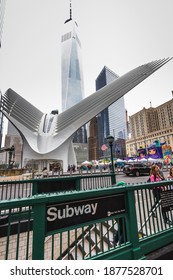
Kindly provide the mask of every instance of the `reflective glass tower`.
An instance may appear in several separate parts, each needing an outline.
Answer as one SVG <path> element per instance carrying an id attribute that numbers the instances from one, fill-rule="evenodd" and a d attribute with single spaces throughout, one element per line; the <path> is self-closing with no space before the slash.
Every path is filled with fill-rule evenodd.
<path id="1" fill-rule="evenodd" d="M 3 129 L 3 118 L 4 120 L 2 112 L 0 112 L 0 149 L 2 147 L 2 143 Z M 0 92 L 0 104 L 1 102 L 1 96 L 2 98 L 1 90 Z"/>
<path id="2" fill-rule="evenodd" d="M 62 88 L 62 111 L 68 109 L 79 102 L 84 98 L 84 89 L 83 76 L 82 63 L 81 48 L 81 44 L 77 33 L 78 29 L 77 23 L 73 20 L 72 16 L 72 12 L 71 1 L 70 2 L 70 17 L 64 23 L 64 31 L 61 40 L 62 51 L 61 58 L 61 66 Z M 85 125 L 75 133 L 73 138 L 73 142 L 78 143 L 87 143 L 86 130 Z"/>
<path id="3" fill-rule="evenodd" d="M 83 73 L 82 69 L 81 44 L 77 32 L 78 26 L 76 22 L 72 19 L 72 15 L 71 2 L 70 3 L 70 17 L 64 23 L 64 33 L 61 38 L 62 50 L 61 60 L 62 90 L 62 112 L 69 108 L 81 101 L 84 97 Z"/>
<path id="4" fill-rule="evenodd" d="M 7 0 L 0 0 L 0 49 L 1 47 L 2 40 L 3 24 L 4 19 L 5 7 L 5 1 Z M 1 149 L 2 142 L 3 126 L 3 115 L 0 111 L 0 147 Z M 0 92 L 0 103 L 1 101 L 1 90 Z"/>
<path id="5" fill-rule="evenodd" d="M 101 157 L 106 154 L 106 152 L 101 150 L 101 146 L 107 142 L 107 139 L 106 139 L 108 135 L 112 135 L 114 137 L 115 141 L 114 146 L 114 150 L 115 154 L 122 154 L 121 150 L 125 150 L 122 148 L 122 144 L 123 143 L 119 144 L 119 140 L 121 139 L 125 140 L 122 142 L 125 142 L 127 132 L 126 119 L 126 112 L 125 108 L 124 97 L 121 97 L 121 98 L 104 110 L 97 116 L 98 130 L 99 155 L 99 157 Z M 118 75 L 109 69 L 108 67 L 104 66 L 102 70 L 98 76 L 96 80 L 96 90 L 98 90 L 118 78 Z"/>

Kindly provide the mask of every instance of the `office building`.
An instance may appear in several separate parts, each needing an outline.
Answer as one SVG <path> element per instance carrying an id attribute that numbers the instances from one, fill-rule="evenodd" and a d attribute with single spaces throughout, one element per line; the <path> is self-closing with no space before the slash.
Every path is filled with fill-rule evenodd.
<path id="1" fill-rule="evenodd" d="M 84 88 L 83 75 L 82 62 L 81 47 L 81 43 L 78 36 L 78 26 L 77 22 L 73 20 L 72 16 L 72 12 L 71 1 L 70 2 L 70 17 L 64 23 L 64 30 L 63 34 L 61 38 L 62 53 L 61 58 L 61 64 L 62 86 L 62 112 L 70 108 L 84 99 Z M 84 126 L 78 130 L 74 135 L 73 142 L 76 143 L 87 143 L 86 131 L 86 127 Z"/>
<path id="2" fill-rule="evenodd" d="M 154 141 L 158 140 L 161 142 L 165 142 L 173 148 L 173 97 L 172 99 L 162 104 L 155 108 L 151 104 L 149 109 L 144 108 L 138 112 L 131 116 L 129 118 L 131 138 L 126 141 L 126 148 L 128 156 L 133 156 L 137 154 L 137 150 L 141 147 L 147 147 L 151 145 Z M 172 94 L 173 96 L 173 91 Z"/>
<path id="3" fill-rule="evenodd" d="M 6 0 L 0 0 L 0 49 L 1 47 L 2 41 L 3 25 L 4 21 L 5 5 Z M 0 111 L 0 149 L 2 146 L 2 142 L 3 126 L 3 115 Z M 0 103 L 1 101 L 1 91 L 0 93 Z"/>
<path id="4" fill-rule="evenodd" d="M 3 115 L 1 111 L 0 112 L 0 149 L 2 147 L 2 143 L 3 129 Z M 1 102 L 1 97 L 2 95 L 0 90 L 0 92 L 0 104 Z"/>
<path id="5" fill-rule="evenodd" d="M 121 98 L 101 112 L 97 115 L 98 137 L 98 152 L 95 152 L 95 154 L 98 154 L 99 158 L 103 157 L 108 156 L 110 152 L 109 149 L 102 151 L 101 146 L 102 148 L 102 145 L 107 143 L 107 138 L 108 134 L 113 136 L 115 140 L 113 149 L 114 155 L 120 157 L 124 157 L 125 155 L 125 141 L 127 133 L 127 128 L 126 113 L 124 101 L 124 97 L 121 97 Z M 118 78 L 118 75 L 111 71 L 108 67 L 104 66 L 102 70 L 98 76 L 96 80 L 96 90 L 98 90 L 105 86 Z M 92 148 L 90 145 L 89 150 L 93 150 L 93 146 Z M 90 137 L 92 133 L 91 131 L 90 135 Z"/>
<path id="6" fill-rule="evenodd" d="M 2 41 L 3 25 L 4 20 L 5 6 L 5 1 L 7 0 L 0 0 L 0 49 L 1 47 Z M 3 115 L 0 111 L 0 149 L 2 145 L 2 141 L 3 127 Z M 1 98 L 1 91 L 0 93 L 0 100 Z"/>
<path id="7" fill-rule="evenodd" d="M 89 127 L 89 131 L 88 144 L 89 150 L 88 148 L 89 156 L 89 160 L 92 161 L 90 160 L 95 160 L 99 158 L 98 139 L 98 125 L 97 121 L 98 119 L 99 118 L 95 117 L 90 121 Z"/>

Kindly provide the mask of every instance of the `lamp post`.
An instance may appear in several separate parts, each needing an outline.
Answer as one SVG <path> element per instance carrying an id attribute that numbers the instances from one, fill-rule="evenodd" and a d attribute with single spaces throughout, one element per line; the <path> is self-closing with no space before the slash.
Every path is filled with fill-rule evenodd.
<path id="1" fill-rule="evenodd" d="M 114 168 L 113 157 L 113 153 L 112 149 L 114 140 L 114 137 L 110 135 L 107 137 L 107 141 L 110 147 L 111 157 L 111 168 L 112 178 L 111 176 L 112 180 L 112 184 L 115 184 L 116 182 Z"/>

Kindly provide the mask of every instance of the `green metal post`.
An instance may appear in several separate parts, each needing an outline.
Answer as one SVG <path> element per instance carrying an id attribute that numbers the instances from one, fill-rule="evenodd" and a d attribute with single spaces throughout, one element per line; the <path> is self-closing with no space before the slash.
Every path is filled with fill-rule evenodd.
<path id="1" fill-rule="evenodd" d="M 127 207 L 128 229 L 130 241 L 132 244 L 133 250 L 132 248 L 133 254 L 133 259 L 144 259 L 144 255 L 142 253 L 141 248 L 139 243 L 138 230 L 137 219 L 135 205 L 135 200 L 134 191 L 132 190 L 128 191 L 128 186 L 127 189 Z"/>
<path id="2" fill-rule="evenodd" d="M 80 184 L 81 178 L 77 178 L 76 181 L 76 190 L 79 191 L 80 191 Z"/>
<path id="3" fill-rule="evenodd" d="M 32 195 L 38 194 L 38 186 L 37 181 L 34 181 L 33 179 L 32 188 Z"/>
<path id="4" fill-rule="evenodd" d="M 33 257 L 32 255 L 33 260 L 44 260 L 44 245 L 45 235 L 46 217 L 46 205 L 44 204 L 40 204 L 38 205 L 34 205 L 33 209 L 34 213 L 33 230 L 33 248 L 32 253 L 33 251 Z"/>

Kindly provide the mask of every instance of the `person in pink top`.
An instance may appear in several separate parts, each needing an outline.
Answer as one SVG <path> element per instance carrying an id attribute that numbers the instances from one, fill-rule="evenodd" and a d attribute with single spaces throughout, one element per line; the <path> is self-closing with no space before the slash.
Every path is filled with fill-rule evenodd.
<path id="1" fill-rule="evenodd" d="M 160 195 L 163 190 L 164 192 L 164 187 L 162 186 L 156 186 L 158 187 L 154 187 L 152 191 L 153 191 L 154 200 L 155 202 L 150 211 L 155 218 L 156 216 L 156 209 L 158 205 L 159 204 L 161 199 L 161 195 Z M 165 180 L 164 176 L 163 175 L 160 170 L 159 166 L 155 165 L 153 165 L 151 166 L 150 175 L 150 182 L 157 182 Z M 163 212 L 162 211 L 162 215 L 165 223 L 167 223 L 168 222 L 168 218 L 167 213 Z"/>
<path id="2" fill-rule="evenodd" d="M 168 180 L 173 180 L 173 167 L 172 165 L 169 171 L 169 173 L 167 177 Z"/>
<path id="3" fill-rule="evenodd" d="M 173 180 L 173 166 L 171 166 L 169 172 L 168 177 L 167 175 L 167 180 Z M 173 184 L 172 184 L 168 186 L 167 187 L 168 190 L 172 190 L 173 188 Z"/>
<path id="4" fill-rule="evenodd" d="M 155 164 L 151 166 L 150 175 L 150 182 L 158 182 L 164 180 L 164 178 L 160 171 L 160 169 L 158 165 Z M 155 202 L 150 211 L 151 212 L 152 212 L 155 217 L 155 213 L 156 207 L 160 200 L 160 194 L 162 190 L 162 186 L 156 186 L 158 187 L 154 187 L 152 191 L 153 193 L 154 198 L 154 202 Z"/>
<path id="5" fill-rule="evenodd" d="M 151 166 L 150 175 L 150 182 L 156 182 L 164 180 L 164 177 L 160 171 L 160 170 L 159 166 L 154 164 L 154 165 Z"/>

